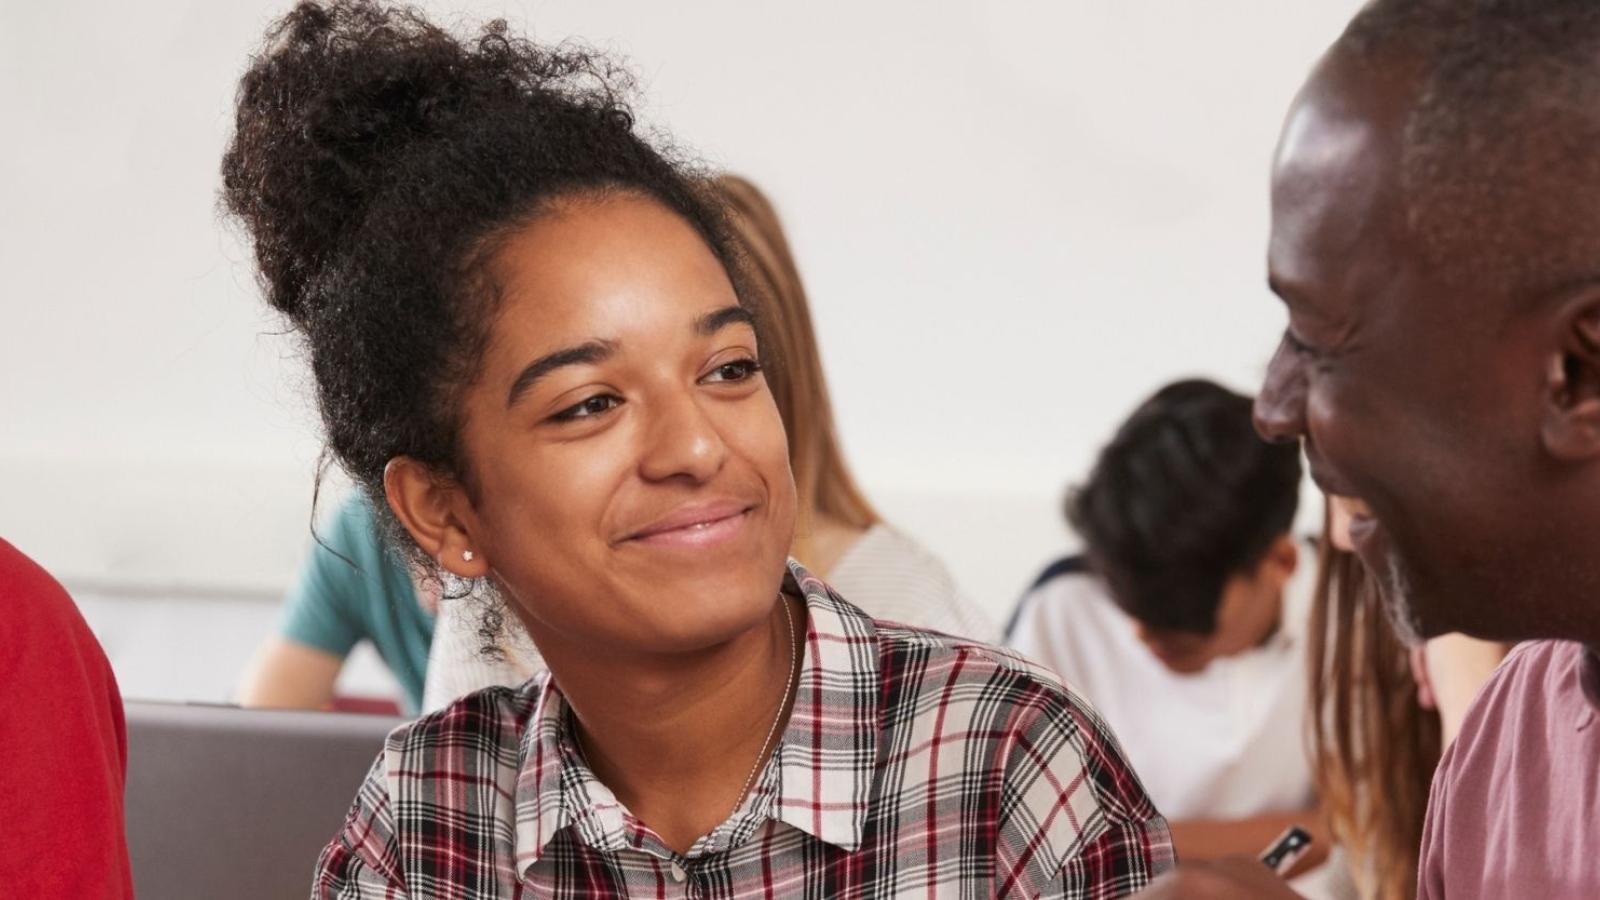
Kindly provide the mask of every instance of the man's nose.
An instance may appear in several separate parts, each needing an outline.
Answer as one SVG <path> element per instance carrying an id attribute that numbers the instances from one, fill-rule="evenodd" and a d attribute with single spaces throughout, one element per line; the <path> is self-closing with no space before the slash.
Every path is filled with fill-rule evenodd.
<path id="1" fill-rule="evenodd" d="M 1256 430 L 1266 440 L 1276 442 L 1288 442 L 1300 440 L 1305 433 L 1306 380 L 1302 363 L 1285 342 L 1280 347 L 1268 367 L 1264 382 L 1253 404 L 1253 419 Z"/>

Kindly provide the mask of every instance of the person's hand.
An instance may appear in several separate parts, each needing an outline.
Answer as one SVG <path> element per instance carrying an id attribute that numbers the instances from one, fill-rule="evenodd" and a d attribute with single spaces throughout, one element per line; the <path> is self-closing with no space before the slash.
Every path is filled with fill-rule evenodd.
<path id="1" fill-rule="evenodd" d="M 1158 879 L 1148 888 L 1133 896 L 1132 900 L 1304 900 L 1283 881 L 1257 859 L 1247 857 L 1232 857 L 1226 859 L 1182 865 L 1175 871 Z"/>

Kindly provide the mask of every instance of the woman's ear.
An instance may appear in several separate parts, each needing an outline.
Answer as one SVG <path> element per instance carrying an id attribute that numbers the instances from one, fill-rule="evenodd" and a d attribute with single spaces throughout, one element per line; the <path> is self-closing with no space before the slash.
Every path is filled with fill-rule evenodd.
<path id="1" fill-rule="evenodd" d="M 1546 360 L 1544 412 L 1541 437 L 1545 450 L 1556 459 L 1568 462 L 1583 462 L 1600 458 L 1600 288 L 1585 292 L 1559 311 L 1559 344 Z"/>
<path id="2" fill-rule="evenodd" d="M 468 579 L 482 577 L 489 573 L 490 565 L 481 543 L 474 540 L 477 522 L 465 490 L 455 479 L 442 476 L 425 464 L 408 457 L 395 457 L 386 464 L 384 475 L 385 495 L 390 507 L 421 549 L 445 570 L 457 576 Z"/>

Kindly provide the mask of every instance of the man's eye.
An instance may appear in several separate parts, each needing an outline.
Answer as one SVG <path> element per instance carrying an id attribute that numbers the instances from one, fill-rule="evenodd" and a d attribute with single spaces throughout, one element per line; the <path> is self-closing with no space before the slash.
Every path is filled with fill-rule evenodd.
<path id="1" fill-rule="evenodd" d="M 582 418 L 592 417 L 608 411 L 622 404 L 622 399 L 613 395 L 603 394 L 590 397 L 573 406 L 555 414 L 552 419 L 558 421 L 569 421 Z"/>
<path id="2" fill-rule="evenodd" d="M 738 382 L 748 380 L 762 369 L 761 365 L 753 359 L 744 359 L 721 364 L 710 372 L 703 380 L 713 382 Z"/>

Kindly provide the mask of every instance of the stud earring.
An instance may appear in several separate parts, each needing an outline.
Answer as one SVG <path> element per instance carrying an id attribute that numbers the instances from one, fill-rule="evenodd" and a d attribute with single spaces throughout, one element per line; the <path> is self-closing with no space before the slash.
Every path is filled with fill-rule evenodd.
<path id="1" fill-rule="evenodd" d="M 471 562 L 475 556 L 471 550 L 465 550 L 462 554 L 463 560 L 467 562 Z"/>

